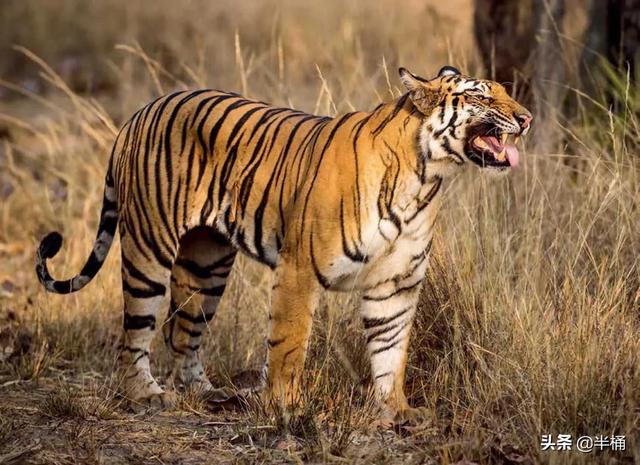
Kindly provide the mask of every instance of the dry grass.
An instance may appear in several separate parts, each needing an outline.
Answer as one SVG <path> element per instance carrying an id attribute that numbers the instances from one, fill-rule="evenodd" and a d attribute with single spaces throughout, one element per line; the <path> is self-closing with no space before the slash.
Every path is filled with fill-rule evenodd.
<path id="1" fill-rule="evenodd" d="M 116 126 L 150 97 L 177 87 L 209 86 L 238 90 L 261 99 L 327 114 L 371 106 L 395 92 L 398 63 L 428 74 L 447 62 L 477 72 L 475 53 L 471 45 L 469 1 L 395 3 L 388 0 L 366 5 L 330 0 L 313 5 L 296 2 L 188 2 L 179 13 L 165 0 L 152 9 L 123 1 L 87 2 L 58 0 L 44 3 L 15 2 L 5 6 L 0 41 L 24 44 L 46 60 L 40 65 L 19 51 L 12 51 L 3 71 L 22 91 L 6 88 L 0 96 L 0 121 L 5 129 L 0 152 L 0 463 L 244 463 L 292 461 L 374 463 L 631 463 L 640 461 L 640 270 L 638 264 L 640 213 L 638 95 L 627 92 L 625 79 L 611 74 L 608 86 L 623 97 L 625 110 L 617 115 L 583 95 L 575 118 L 554 122 L 565 143 L 554 153 L 537 153 L 532 139 L 522 169 L 499 181 L 484 178 L 471 169 L 450 186 L 412 343 L 408 387 L 413 403 L 430 407 L 439 419 L 432 429 L 379 432 L 371 426 L 367 362 L 353 295 L 326 295 L 317 316 L 308 367 L 308 397 L 296 422 L 268 418 L 258 405 L 245 412 L 212 412 L 193 392 L 181 395 L 177 411 L 136 417 L 121 410 L 112 373 L 121 323 L 117 243 L 98 278 L 84 291 L 70 296 L 47 295 L 36 282 L 32 267 L 35 244 L 48 230 L 60 230 L 68 241 L 52 266 L 55 276 L 74 274 L 86 257 L 94 236 L 106 161 Z M 218 384 L 231 385 L 234 374 L 262 364 L 270 272 L 241 258 L 204 348 L 207 371 Z M 585 454 L 540 453 L 540 437 L 545 433 L 627 434 L 627 452 Z M 167 373 L 168 360 L 158 340 L 155 363 L 160 377 Z"/>

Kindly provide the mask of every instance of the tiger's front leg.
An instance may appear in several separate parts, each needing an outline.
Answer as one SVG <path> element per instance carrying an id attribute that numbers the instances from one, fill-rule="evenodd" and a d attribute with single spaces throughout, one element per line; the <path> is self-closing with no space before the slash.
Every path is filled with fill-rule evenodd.
<path id="1" fill-rule="evenodd" d="M 364 293 L 362 304 L 362 313 L 375 393 L 380 402 L 382 420 L 401 423 L 407 422 L 418 423 L 426 421 L 430 416 L 425 408 L 413 408 L 409 406 L 404 390 L 404 384 L 409 338 L 417 304 L 422 281 L 420 277 L 410 288 L 399 286 L 397 290 L 378 292 L 374 288 Z"/>
<path id="2" fill-rule="evenodd" d="M 283 257 L 276 269 L 274 285 L 272 289 L 272 303 L 269 318 L 268 352 L 267 361 L 267 401 L 285 408 L 297 405 L 300 401 L 300 383 L 304 367 L 306 353 L 311 332 L 313 315 L 318 301 L 320 286 L 312 270 L 297 266 L 295 262 Z"/>

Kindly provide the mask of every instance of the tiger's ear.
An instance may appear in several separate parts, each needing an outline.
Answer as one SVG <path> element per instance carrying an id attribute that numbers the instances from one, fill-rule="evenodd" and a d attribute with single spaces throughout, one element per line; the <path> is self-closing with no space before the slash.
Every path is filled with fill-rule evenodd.
<path id="1" fill-rule="evenodd" d="M 399 70 L 400 79 L 404 86 L 409 91 L 409 95 L 413 103 L 420 112 L 426 115 L 430 113 L 438 104 L 442 98 L 442 93 L 438 84 L 413 74 L 405 68 L 400 67 Z"/>
<path id="2" fill-rule="evenodd" d="M 447 65 L 441 68 L 437 76 L 438 77 L 442 77 L 454 75 L 460 75 L 461 73 L 458 69 L 452 66 Z"/>

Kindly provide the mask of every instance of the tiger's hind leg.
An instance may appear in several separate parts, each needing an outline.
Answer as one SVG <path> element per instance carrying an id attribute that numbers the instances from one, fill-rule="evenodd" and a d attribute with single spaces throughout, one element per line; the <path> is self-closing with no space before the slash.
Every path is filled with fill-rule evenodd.
<path id="1" fill-rule="evenodd" d="M 171 309 L 163 329 L 165 341 L 174 358 L 172 378 L 174 384 L 191 387 L 204 391 L 212 391 L 212 386 L 204 371 L 199 352 L 203 334 L 209 321 L 213 318 L 223 293 L 237 252 L 226 239 L 219 235 L 211 228 L 197 228 L 186 234 L 181 240 L 179 254 L 173 269 L 171 279 Z"/>
<path id="2" fill-rule="evenodd" d="M 119 360 L 123 378 L 124 392 L 129 400 L 132 409 L 137 410 L 150 407 L 157 408 L 171 407 L 175 401 L 173 392 L 165 392 L 152 375 L 150 369 L 150 348 L 160 314 L 167 308 L 169 297 L 170 268 L 158 262 L 152 253 L 141 251 L 132 236 L 126 233 L 126 228 L 121 226 L 122 267 L 124 304 L 124 336 Z"/>

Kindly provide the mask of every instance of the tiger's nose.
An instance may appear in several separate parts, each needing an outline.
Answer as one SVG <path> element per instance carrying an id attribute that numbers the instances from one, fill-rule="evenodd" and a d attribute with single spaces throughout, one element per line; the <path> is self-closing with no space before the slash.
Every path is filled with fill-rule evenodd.
<path id="1" fill-rule="evenodd" d="M 514 111 L 513 115 L 521 128 L 524 131 L 528 129 L 530 125 L 532 119 L 532 115 L 528 112 L 517 113 L 515 112 Z"/>

